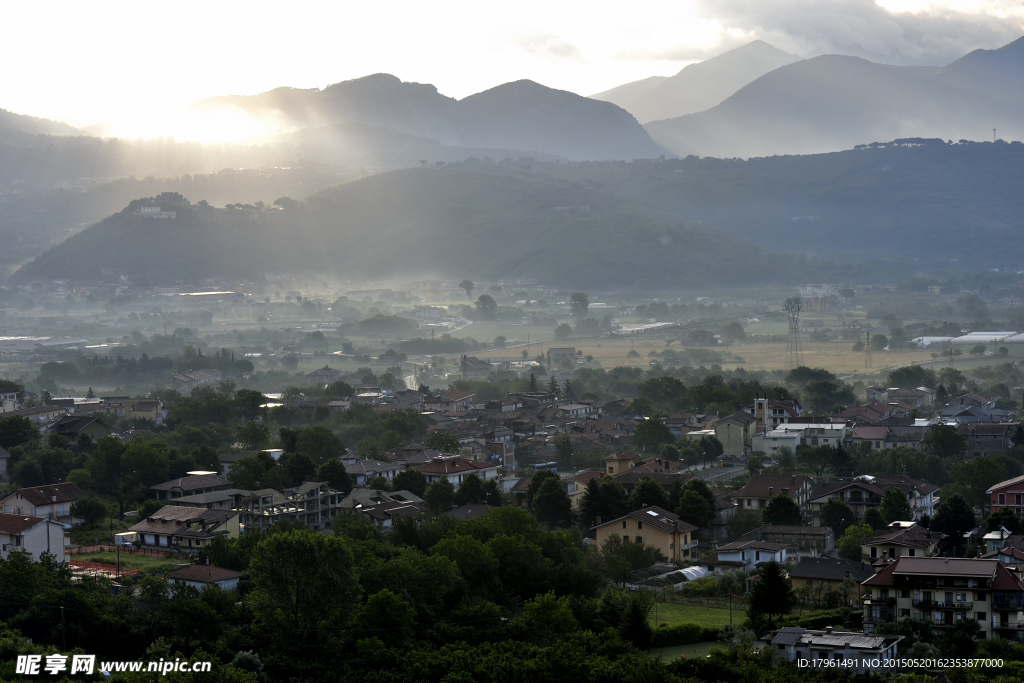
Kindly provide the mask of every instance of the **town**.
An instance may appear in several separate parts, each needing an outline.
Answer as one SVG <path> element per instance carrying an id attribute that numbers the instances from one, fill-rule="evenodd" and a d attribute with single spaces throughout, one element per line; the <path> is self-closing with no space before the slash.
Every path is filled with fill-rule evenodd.
<path id="1" fill-rule="evenodd" d="M 184 308 L 156 313 L 142 292 L 125 292 L 121 306 L 98 316 L 115 338 L 97 339 L 86 320 L 52 334 L 0 338 L 8 371 L 0 393 L 0 526 L 2 571 L 23 573 L 34 563 L 38 591 L 54 580 L 109 601 L 129 600 L 135 610 L 187 610 L 153 631 L 185 655 L 220 641 L 309 581 L 333 580 L 338 613 L 320 614 L 312 602 L 277 625 L 290 631 L 344 623 L 390 648 L 408 642 L 422 625 L 450 630 L 440 605 L 460 605 L 455 614 L 506 615 L 520 628 L 549 630 L 593 619 L 581 600 L 619 607 L 621 621 L 604 621 L 641 652 L 668 661 L 719 648 L 777 650 L 783 661 L 844 659 L 855 672 L 887 672 L 901 657 L 926 662 L 942 655 L 1004 657 L 1024 639 L 1024 432 L 1021 428 L 1016 333 L 856 317 L 859 310 L 901 297 L 888 287 L 856 293 L 835 285 L 804 285 L 802 297 L 664 302 L 560 293 L 532 280 L 488 284 L 431 282 L 406 289 L 350 290 L 332 303 L 281 291 L 256 304 L 245 292 L 153 292 L 147 296 L 186 301 Z M 217 617 L 199 640 L 193 616 L 237 595 L 247 612 Z M 298 565 L 291 580 L 271 569 L 306 553 L 334 557 L 328 566 Z M 34 639 L 44 636 L 16 603 L 6 602 L 4 617 Z M 806 355 L 862 367 L 846 378 L 801 363 Z M 763 349 L 779 349 L 764 361 L 790 367 L 763 371 L 744 361 Z M 473 305 L 417 303 L 410 298 L 471 298 L 485 288 Z M 266 320 L 248 328 L 239 310 L 257 307 Z M 918 306 L 943 305 L 936 285 L 928 298 L 904 296 Z M 39 315 L 27 310 L 9 317 L 25 331 Z M 222 660 L 224 669 L 256 666 L 233 655 Z M 730 313 L 755 308 L 740 326 Z M 292 315 L 300 324 L 267 328 Z"/>

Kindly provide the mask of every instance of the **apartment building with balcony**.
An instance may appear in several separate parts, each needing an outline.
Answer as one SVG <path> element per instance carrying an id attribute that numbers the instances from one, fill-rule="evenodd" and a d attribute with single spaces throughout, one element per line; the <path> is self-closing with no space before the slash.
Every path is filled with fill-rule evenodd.
<path id="1" fill-rule="evenodd" d="M 875 575 L 863 582 L 864 628 L 870 634 L 880 623 L 912 618 L 929 620 L 937 630 L 956 628 L 957 623 L 969 618 L 976 619 L 981 625 L 980 638 L 999 638 L 1024 642 L 1024 583 L 997 559 L 982 559 L 927 557 L 903 557 L 882 567 Z"/>

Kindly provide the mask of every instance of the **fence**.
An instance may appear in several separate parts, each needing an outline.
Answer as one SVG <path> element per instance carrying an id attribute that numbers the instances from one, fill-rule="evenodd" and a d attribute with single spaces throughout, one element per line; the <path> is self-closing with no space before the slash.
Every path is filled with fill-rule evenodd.
<path id="1" fill-rule="evenodd" d="M 121 546 L 119 552 L 123 554 L 134 555 L 142 555 L 166 559 L 174 556 L 171 551 L 164 551 L 136 548 L 129 546 Z M 102 552 L 118 552 L 117 548 L 113 545 L 109 544 L 102 544 L 98 545 L 74 547 L 68 549 L 69 554 L 73 555 L 82 554 L 88 554 Z"/>
<path id="2" fill-rule="evenodd" d="M 70 560 L 69 565 L 74 572 L 97 575 L 110 576 L 141 576 L 141 570 L 137 569 L 128 570 L 124 569 L 118 571 L 117 565 L 113 565 L 77 560 Z"/>

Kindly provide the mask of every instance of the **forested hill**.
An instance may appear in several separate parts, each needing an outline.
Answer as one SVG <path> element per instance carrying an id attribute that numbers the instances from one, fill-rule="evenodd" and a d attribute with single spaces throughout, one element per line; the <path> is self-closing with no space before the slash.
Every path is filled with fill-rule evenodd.
<path id="1" fill-rule="evenodd" d="M 562 284 L 674 285 L 755 282 L 778 271 L 777 264 L 768 267 L 758 250 L 706 232 L 676 216 L 644 208 L 639 203 L 582 183 L 558 178 L 518 165 L 467 164 L 385 173 L 324 190 L 285 209 L 248 207 L 224 209 L 162 201 L 161 208 L 177 212 L 174 219 L 145 218 L 137 214 L 140 201 L 54 246 L 15 274 L 20 281 L 57 277 L 94 281 L 101 270 L 109 268 L 139 284 L 191 281 L 218 275 L 252 281 L 267 273 L 321 273 L 341 278 L 407 278 L 418 275 L 492 277 L 531 276 Z"/>

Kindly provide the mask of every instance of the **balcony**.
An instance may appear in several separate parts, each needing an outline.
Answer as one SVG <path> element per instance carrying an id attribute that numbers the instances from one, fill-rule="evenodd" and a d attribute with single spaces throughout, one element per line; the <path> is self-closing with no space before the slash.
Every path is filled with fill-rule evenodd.
<path id="1" fill-rule="evenodd" d="M 912 602 L 914 607 L 935 610 L 971 610 L 974 602 L 942 601 L 918 599 L 914 598 Z"/>
<path id="2" fill-rule="evenodd" d="M 1001 602 L 997 601 L 992 603 L 992 611 L 1015 612 L 1024 610 L 1024 608 L 1020 602 Z"/>
<path id="3" fill-rule="evenodd" d="M 1008 622 L 1000 622 L 994 623 L 992 628 L 998 630 L 1024 630 L 1024 622 L 1006 621 Z"/>
<path id="4" fill-rule="evenodd" d="M 896 597 L 890 597 L 886 598 L 882 597 L 873 597 L 869 594 L 862 596 L 863 605 L 895 606 L 896 602 Z"/>

